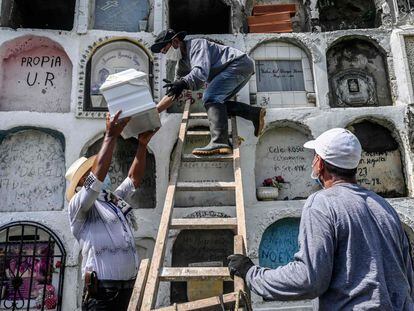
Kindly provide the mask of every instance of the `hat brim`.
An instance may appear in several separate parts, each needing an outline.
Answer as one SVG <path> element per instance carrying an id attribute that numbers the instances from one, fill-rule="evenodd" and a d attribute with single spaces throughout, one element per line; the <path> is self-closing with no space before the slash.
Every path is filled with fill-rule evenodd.
<path id="1" fill-rule="evenodd" d="M 187 34 L 187 32 L 185 31 L 181 31 L 177 33 L 176 33 L 170 40 L 158 42 L 153 44 L 150 49 L 154 53 L 160 53 L 163 47 L 164 47 L 169 43 L 175 38 L 177 37 L 181 40 L 183 40 Z"/>
<path id="2" fill-rule="evenodd" d="M 308 149 L 315 149 L 315 144 L 316 146 L 315 140 L 311 140 L 311 141 L 306 142 L 303 146 Z"/>
<path id="3" fill-rule="evenodd" d="M 77 170 L 74 174 L 68 187 L 66 193 L 66 198 L 68 202 L 70 201 L 75 194 L 75 191 L 78 184 L 81 178 L 91 169 L 95 159 L 97 155 L 96 155 L 89 157 Z"/>

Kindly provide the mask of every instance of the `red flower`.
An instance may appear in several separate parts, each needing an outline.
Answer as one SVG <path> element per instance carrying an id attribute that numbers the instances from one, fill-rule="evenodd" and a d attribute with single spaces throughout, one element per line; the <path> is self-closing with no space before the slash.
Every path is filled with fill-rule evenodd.
<path id="1" fill-rule="evenodd" d="M 55 267 L 59 269 L 61 266 L 61 261 L 57 261 L 55 264 Z"/>

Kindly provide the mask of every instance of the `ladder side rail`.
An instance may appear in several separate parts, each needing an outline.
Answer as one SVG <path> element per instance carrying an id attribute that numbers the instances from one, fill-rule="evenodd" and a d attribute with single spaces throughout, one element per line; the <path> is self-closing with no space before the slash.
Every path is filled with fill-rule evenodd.
<path id="1" fill-rule="evenodd" d="M 143 294 L 148 275 L 149 269 L 150 260 L 148 258 L 141 260 L 141 261 L 137 277 L 134 286 L 133 290 L 128 307 L 127 311 L 139 311 L 140 309 L 143 297 Z"/>
<path id="2" fill-rule="evenodd" d="M 143 311 L 150 311 L 155 305 L 158 292 L 160 267 L 161 268 L 163 264 L 170 223 L 171 221 L 176 189 L 184 142 L 188 125 L 189 113 L 191 101 L 187 100 L 185 105 L 176 148 L 176 153 L 173 160 L 170 179 L 166 194 L 166 196 L 155 245 L 150 267 L 148 278 L 144 293 L 143 301 L 141 309 Z"/>

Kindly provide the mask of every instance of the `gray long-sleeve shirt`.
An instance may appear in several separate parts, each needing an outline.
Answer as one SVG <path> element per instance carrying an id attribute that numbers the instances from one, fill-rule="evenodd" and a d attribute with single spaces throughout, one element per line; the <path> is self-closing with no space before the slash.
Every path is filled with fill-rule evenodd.
<path id="1" fill-rule="evenodd" d="M 197 90 L 201 88 L 205 82 L 210 82 L 213 78 L 227 67 L 227 65 L 236 59 L 240 58 L 246 54 L 234 48 L 214 43 L 204 39 L 191 39 L 185 40 L 187 56 L 185 56 L 177 63 L 175 71 L 175 79 L 181 78 L 187 82 L 187 84 L 191 90 Z"/>
<path id="2" fill-rule="evenodd" d="M 355 184 L 339 184 L 328 189 L 319 191 L 309 197 L 303 210 L 300 227 L 299 240 L 300 250 L 294 255 L 294 261 L 276 269 L 270 269 L 254 266 L 247 273 L 246 280 L 248 287 L 254 292 L 270 300 L 295 300 L 320 298 L 314 300 L 314 309 L 329 310 L 414 310 L 414 276 L 408 241 L 396 211 L 380 196 Z"/>

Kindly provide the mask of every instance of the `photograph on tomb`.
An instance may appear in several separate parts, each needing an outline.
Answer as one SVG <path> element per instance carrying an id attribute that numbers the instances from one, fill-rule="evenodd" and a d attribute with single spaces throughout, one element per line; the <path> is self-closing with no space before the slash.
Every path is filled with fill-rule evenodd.
<path id="1" fill-rule="evenodd" d="M 258 45 L 249 55 L 255 60 L 255 73 L 250 80 L 249 88 L 252 101 L 255 105 L 268 108 L 284 108 L 307 107 L 315 107 L 315 102 L 310 98 L 314 98 L 314 81 L 310 61 L 311 60 L 303 49 L 289 42 L 275 41 L 272 41 Z"/>
<path id="2" fill-rule="evenodd" d="M 124 31 L 131 32 L 146 31 L 148 27 L 142 27 L 148 23 L 143 23 L 143 21 L 148 21 L 150 5 L 148 0 L 121 0 L 115 1 L 99 0 L 95 0 L 94 29 L 98 29 L 116 31 Z"/>
<path id="3" fill-rule="evenodd" d="M 407 192 L 406 187 L 401 154 L 398 143 L 388 129 L 376 123 L 368 121 L 360 121 L 349 126 L 348 129 L 356 135 L 361 143 L 363 151 L 361 160 L 357 170 L 357 183 L 387 198 L 394 197 L 405 197 Z"/>
<path id="4" fill-rule="evenodd" d="M 112 190 L 115 190 L 124 180 L 127 177 L 130 166 L 134 159 L 138 144 L 137 140 L 132 138 L 125 140 L 121 138 L 118 138 L 110 167 L 108 172 L 111 182 Z M 155 208 L 156 204 L 156 172 L 155 159 L 153 154 L 147 151 L 146 162 L 146 169 L 140 186 L 136 190 L 132 197 L 125 200 L 134 208 Z M 87 149 L 86 156 L 89 157 L 98 153 L 101 147 L 103 139 L 99 139 Z"/>
<path id="5" fill-rule="evenodd" d="M 104 45 L 98 48 L 89 61 L 87 68 L 84 109 L 90 111 L 107 111 L 107 104 L 99 89 L 105 81 L 108 76 L 112 74 L 121 72 L 128 69 L 135 69 L 147 73 L 149 78 L 148 83 L 152 86 L 151 63 L 149 57 L 142 48 L 132 42 L 124 40 L 120 40 L 104 44 Z"/>
<path id="6" fill-rule="evenodd" d="M 266 131 L 260 138 L 256 148 L 256 157 L 255 172 L 256 188 L 262 187 L 265 180 L 277 176 L 281 176 L 285 182 L 281 184 L 277 200 L 291 200 L 306 199 L 310 194 L 319 189 L 310 176 L 312 170 L 311 166 L 313 159 L 313 151 L 303 147 L 304 143 L 312 139 L 311 135 L 306 131 L 298 126 L 295 127 L 281 126 L 279 127 L 274 127 Z"/>
<path id="7" fill-rule="evenodd" d="M 182 230 L 178 235 L 174 243 L 172 250 L 172 256 L 171 267 L 178 267 L 213 266 L 220 267 L 227 267 L 228 263 L 227 257 L 233 253 L 234 237 L 234 233 L 230 230 Z M 170 295 L 170 303 L 177 303 L 190 301 L 190 298 L 208 297 L 215 296 L 221 289 L 221 293 L 230 293 L 233 289 L 233 282 L 227 281 L 212 282 L 206 281 L 203 285 L 199 283 L 192 283 L 196 286 L 191 288 L 192 282 L 171 282 Z"/>
<path id="8" fill-rule="evenodd" d="M 64 151 L 65 145 L 63 135 L 52 130 L 30 129 L 16 129 L 10 131 L 6 131 L 0 132 L 0 195 L 2 202 L 0 209 L 1 212 L 22 212 L 35 211 L 58 210 L 62 210 L 64 205 L 65 177 L 65 156 Z"/>
<path id="9" fill-rule="evenodd" d="M 385 54 L 372 43 L 366 40 L 360 39 L 346 39 L 337 43 L 330 47 L 327 53 L 327 60 L 330 94 L 330 103 L 331 107 L 359 107 L 388 106 L 393 105 L 389 86 L 388 73 Z"/>
<path id="10" fill-rule="evenodd" d="M 0 76 L 0 111 L 21 111 L 54 112 L 62 113 L 69 112 L 70 108 L 72 77 L 72 63 L 63 48 L 57 43 L 45 37 L 29 36 L 25 36 L 7 42 L 0 47 L 1 63 L 2 73 Z"/>
<path id="11" fill-rule="evenodd" d="M 411 88 L 414 92 L 414 36 L 404 36 L 405 50 L 407 57 L 408 66 L 411 79 Z"/>
<path id="12" fill-rule="evenodd" d="M 285 265 L 294 260 L 294 255 L 299 249 L 298 239 L 300 220 L 299 218 L 284 218 L 279 220 L 267 227 L 262 236 L 259 247 L 259 266 L 265 267 L 273 269 Z"/>

